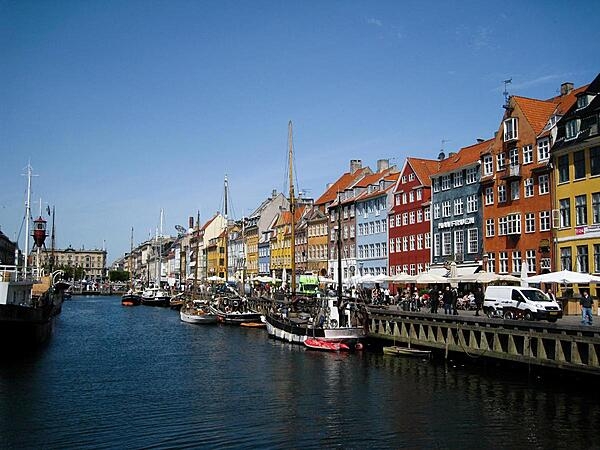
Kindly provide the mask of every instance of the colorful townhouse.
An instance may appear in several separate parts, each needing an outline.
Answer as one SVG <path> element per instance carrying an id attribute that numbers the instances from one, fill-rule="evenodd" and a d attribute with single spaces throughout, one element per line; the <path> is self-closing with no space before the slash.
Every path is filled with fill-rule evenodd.
<path id="1" fill-rule="evenodd" d="M 576 100 L 558 123 L 556 142 L 552 148 L 553 174 L 556 192 L 554 196 L 554 245 L 558 260 L 556 270 L 572 270 L 580 272 L 600 274 L 600 79 L 600 74 L 588 85 L 575 92 Z M 593 285 L 591 295 L 598 295 L 598 287 Z"/>
<path id="2" fill-rule="evenodd" d="M 388 160 L 378 160 L 377 165 L 378 171 L 360 178 L 338 194 L 337 198 L 329 206 L 330 223 L 329 228 L 330 237 L 329 254 L 329 273 L 332 278 L 337 279 L 338 263 L 338 242 L 340 243 L 341 253 L 341 264 L 342 278 L 348 285 L 350 279 L 358 273 L 356 254 L 356 199 L 367 190 L 368 186 L 376 184 L 381 180 L 397 171 L 395 167 L 390 168 Z"/>
<path id="3" fill-rule="evenodd" d="M 552 206 L 550 174 L 552 169 L 550 162 L 550 149 L 554 140 L 556 122 L 574 100 L 572 85 L 566 83 L 561 86 L 561 95 L 548 100 L 539 100 L 516 96 L 509 97 L 504 105 L 505 111 L 502 121 L 491 146 L 481 154 L 482 164 L 482 184 L 484 231 L 484 249 L 487 271 L 504 274 L 519 274 L 524 271 L 531 275 L 553 271 L 552 224 Z"/>
<path id="4" fill-rule="evenodd" d="M 271 249 L 270 268 L 273 273 L 273 270 L 278 278 L 282 278 L 284 269 L 288 283 L 291 275 L 291 245 L 292 241 L 291 236 L 291 211 L 282 211 L 279 215 L 274 227 L 273 234 L 270 243 Z M 307 209 L 307 205 L 297 205 L 294 213 L 295 223 L 298 223 Z"/>
<path id="5" fill-rule="evenodd" d="M 375 276 L 388 273 L 388 234 L 387 230 L 388 218 L 388 211 L 392 201 L 390 194 L 396 183 L 400 173 L 396 172 L 379 178 L 376 182 L 369 184 L 364 192 L 356 198 L 356 237 L 358 274 L 362 276 L 367 274 Z"/>
<path id="6" fill-rule="evenodd" d="M 261 276 L 270 275 L 271 257 L 271 240 L 274 234 L 274 229 L 278 218 L 278 214 L 273 219 L 270 225 L 262 232 L 258 242 L 258 275 Z"/>
<path id="7" fill-rule="evenodd" d="M 431 203 L 432 216 L 431 221 L 431 231 L 433 239 L 432 254 L 432 266 L 447 270 L 450 263 L 455 261 L 458 275 L 470 275 L 480 270 L 483 258 L 482 237 L 483 214 L 480 191 L 480 154 L 488 151 L 492 143 L 492 139 L 485 141 L 480 139 L 477 144 L 460 149 L 457 153 L 451 153 L 447 157 L 441 152 L 437 171 L 431 175 L 432 192 Z"/>
<path id="8" fill-rule="evenodd" d="M 393 276 L 404 272 L 413 275 L 429 270 L 431 259 L 430 249 L 431 245 L 430 215 L 431 197 L 431 184 L 430 177 L 438 170 L 438 161 L 434 160 L 408 157 L 405 162 L 398 179 L 392 191 L 393 203 L 388 211 L 388 231 L 389 275 Z"/>
<path id="9" fill-rule="evenodd" d="M 327 276 L 328 226 L 328 217 L 318 206 L 314 205 L 307 213 L 305 217 L 307 228 L 307 271 L 315 275 L 323 276 Z"/>

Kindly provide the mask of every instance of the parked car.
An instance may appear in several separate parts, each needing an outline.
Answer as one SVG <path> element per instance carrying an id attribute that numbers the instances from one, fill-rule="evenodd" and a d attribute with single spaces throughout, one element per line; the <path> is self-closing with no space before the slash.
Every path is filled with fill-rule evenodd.
<path id="1" fill-rule="evenodd" d="M 500 316 L 506 319 L 515 319 L 521 316 L 526 320 L 547 320 L 553 323 L 563 316 L 563 310 L 557 302 L 551 299 L 539 289 L 526 287 L 514 286 L 488 286 L 486 290 L 483 311 L 490 317 L 496 317 Z"/>

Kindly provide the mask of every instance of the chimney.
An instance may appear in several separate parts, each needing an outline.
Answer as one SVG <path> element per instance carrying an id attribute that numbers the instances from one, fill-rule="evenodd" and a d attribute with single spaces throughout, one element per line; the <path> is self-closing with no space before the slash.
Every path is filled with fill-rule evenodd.
<path id="1" fill-rule="evenodd" d="M 377 161 L 377 172 L 380 173 L 388 169 L 389 169 L 389 160 L 387 159 L 381 159 Z"/>
<path id="2" fill-rule="evenodd" d="M 352 160 L 350 160 L 350 173 L 354 173 L 360 169 L 362 168 L 362 160 L 356 159 Z"/>
<path id="3" fill-rule="evenodd" d="M 442 151 L 441 150 L 438 156 L 438 160 L 441 161 L 445 159 L 445 153 Z"/>
<path id="4" fill-rule="evenodd" d="M 194 227 L 194 218 L 193 216 L 189 216 L 189 219 L 188 224 L 190 229 L 193 229 Z"/>
<path id="5" fill-rule="evenodd" d="M 569 94 L 574 88 L 574 86 L 572 82 L 565 82 L 561 84 L 561 90 L 560 88 L 561 96 Z"/>
<path id="6" fill-rule="evenodd" d="M 481 138 L 478 138 L 476 139 L 477 143 L 481 143 L 485 141 L 485 140 Z"/>
<path id="7" fill-rule="evenodd" d="M 277 197 L 277 189 L 273 189 L 272 192 L 272 197 L 273 199 Z"/>

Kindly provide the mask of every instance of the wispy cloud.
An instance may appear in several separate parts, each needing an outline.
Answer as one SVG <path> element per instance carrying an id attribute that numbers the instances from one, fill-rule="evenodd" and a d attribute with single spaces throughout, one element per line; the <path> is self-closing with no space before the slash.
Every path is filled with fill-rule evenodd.
<path id="1" fill-rule="evenodd" d="M 550 81 L 558 79 L 561 79 L 565 76 L 558 74 L 549 74 L 532 79 L 520 82 L 514 83 L 510 85 L 512 89 L 519 90 L 546 83 Z"/>
<path id="2" fill-rule="evenodd" d="M 383 22 L 379 19 L 371 17 L 372 18 L 367 18 L 366 21 L 367 24 L 379 27 L 383 27 Z"/>

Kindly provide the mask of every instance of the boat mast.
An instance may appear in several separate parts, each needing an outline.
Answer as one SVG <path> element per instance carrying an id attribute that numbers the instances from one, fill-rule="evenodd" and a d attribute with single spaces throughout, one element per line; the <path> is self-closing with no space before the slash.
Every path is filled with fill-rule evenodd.
<path id="1" fill-rule="evenodd" d="M 133 293 L 133 269 L 132 271 L 133 265 L 133 237 L 134 229 L 132 226 L 131 230 L 130 245 L 129 266 L 129 281 L 130 289 Z M 54 247 L 54 243 L 53 241 L 53 245 Z"/>
<path id="2" fill-rule="evenodd" d="M 292 298 L 295 297 L 296 291 L 296 281 L 295 258 L 295 212 L 296 208 L 293 175 L 293 146 L 292 123 L 291 119 L 288 124 L 288 148 L 289 156 L 289 187 L 291 226 L 291 244 L 290 242 L 291 250 L 291 292 Z"/>
<path id="3" fill-rule="evenodd" d="M 160 229 L 159 227 L 160 232 L 158 236 L 158 247 L 159 257 L 157 267 L 157 271 L 158 287 L 161 288 L 162 274 L 162 247 L 163 225 L 163 221 L 164 211 L 161 207 L 160 212 Z"/>
<path id="4" fill-rule="evenodd" d="M 341 197 L 340 193 L 338 191 L 337 226 L 337 278 L 338 282 L 337 289 L 338 305 L 341 305 L 342 299 L 342 259 L 341 255 L 342 251 L 341 230 L 341 216 L 342 212 Z"/>
<path id="5" fill-rule="evenodd" d="M 225 269 L 224 273 L 225 283 L 227 283 L 228 279 L 228 182 L 227 175 L 225 175 L 224 184 L 224 214 L 225 222 L 224 251 L 224 259 Z"/>
<path id="6" fill-rule="evenodd" d="M 194 300 L 196 291 L 198 274 L 199 254 L 198 256 L 199 251 L 199 247 L 200 213 L 198 209 L 197 213 L 197 217 L 195 230 L 192 232 L 196 235 L 195 258 L 194 273 L 194 277 L 192 291 L 192 300 Z"/>
<path id="7" fill-rule="evenodd" d="M 54 269 L 55 257 L 55 206 L 53 206 L 52 209 L 52 223 L 51 242 L 51 246 L 50 267 L 50 273 L 52 273 Z"/>
<path id="8" fill-rule="evenodd" d="M 28 266 L 29 238 L 29 221 L 31 213 L 30 208 L 31 186 L 32 168 L 29 162 L 26 168 L 27 170 L 27 193 L 25 207 L 25 219 L 26 223 L 25 234 L 24 259 L 23 268 L 24 276 L 26 276 Z"/>

